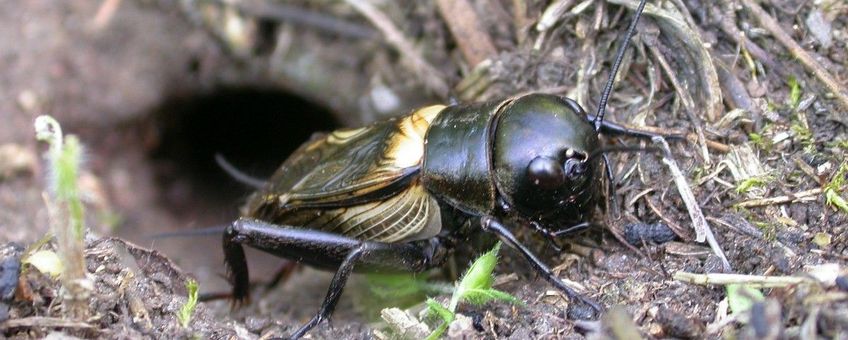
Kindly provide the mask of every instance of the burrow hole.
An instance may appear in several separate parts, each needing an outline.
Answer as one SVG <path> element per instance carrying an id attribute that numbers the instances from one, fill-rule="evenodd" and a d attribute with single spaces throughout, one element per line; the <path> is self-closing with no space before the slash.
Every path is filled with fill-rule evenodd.
<path id="1" fill-rule="evenodd" d="M 234 180 L 215 163 L 215 155 L 219 153 L 240 170 L 256 178 L 267 179 L 289 155 L 315 132 L 330 131 L 337 127 L 337 121 L 329 110 L 292 94 L 273 89 L 249 87 L 227 87 L 202 94 L 173 97 L 163 102 L 152 114 L 154 134 L 153 146 L 149 148 L 149 155 L 154 165 L 156 182 L 161 188 L 162 205 L 178 215 L 196 205 L 191 203 L 201 199 L 207 210 L 211 207 L 221 207 L 235 213 L 235 209 L 253 189 Z"/>

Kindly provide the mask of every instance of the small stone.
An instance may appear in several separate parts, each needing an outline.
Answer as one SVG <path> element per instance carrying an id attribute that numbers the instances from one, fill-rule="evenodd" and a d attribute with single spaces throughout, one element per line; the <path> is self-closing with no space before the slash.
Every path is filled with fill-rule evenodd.
<path id="1" fill-rule="evenodd" d="M 724 273 L 724 267 L 723 263 L 719 257 L 711 253 L 704 262 L 703 269 L 704 273 Z M 757 259 L 749 259 L 753 262 Z"/>
<path id="2" fill-rule="evenodd" d="M 0 302 L 7 303 L 12 301 L 18 282 L 21 268 L 20 251 L 15 245 L 7 246 L 2 247 L 0 250 Z"/>
<path id="3" fill-rule="evenodd" d="M 658 314 L 658 321 L 662 326 L 665 333 L 669 336 L 681 338 L 697 338 L 698 336 L 703 334 L 705 327 L 700 321 L 688 318 L 672 308 L 661 307 Z"/>
<path id="4" fill-rule="evenodd" d="M 832 238 L 830 234 L 825 233 L 821 232 L 819 232 L 814 235 L 812 242 L 818 246 L 820 248 L 824 248 L 828 247 L 831 243 Z"/>
<path id="5" fill-rule="evenodd" d="M 840 290 L 848 292 L 848 276 L 844 275 L 837 277 L 835 281 L 836 285 Z"/>
<path id="6" fill-rule="evenodd" d="M 20 145 L 11 143 L 0 145 L 0 179 L 11 178 L 18 175 L 35 173 L 34 171 L 36 164 L 36 157 L 33 151 L 26 148 Z"/>
<path id="7" fill-rule="evenodd" d="M 568 319 L 573 320 L 592 320 L 597 318 L 595 311 L 592 307 L 586 304 L 580 303 L 572 303 L 568 306 L 566 314 Z"/>
<path id="8" fill-rule="evenodd" d="M 473 320 L 469 317 L 462 314 L 456 314 L 456 317 L 449 327 L 447 333 L 448 338 L 456 339 L 473 338 L 477 336 L 477 332 L 474 328 L 473 324 Z"/>
<path id="9" fill-rule="evenodd" d="M 271 324 L 271 320 L 265 317 L 248 316 L 245 320 L 244 324 L 246 328 L 250 333 L 259 334 L 266 328 Z"/>
<path id="10" fill-rule="evenodd" d="M 833 36 L 832 24 L 824 15 L 820 9 L 812 9 L 809 13 L 805 21 L 810 33 L 824 48 L 828 48 L 832 44 Z"/>

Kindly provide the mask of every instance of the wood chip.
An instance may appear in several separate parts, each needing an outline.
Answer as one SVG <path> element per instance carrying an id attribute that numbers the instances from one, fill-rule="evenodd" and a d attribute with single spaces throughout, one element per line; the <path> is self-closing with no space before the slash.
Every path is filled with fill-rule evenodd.
<path id="1" fill-rule="evenodd" d="M 67 319 L 50 317 L 25 317 L 27 318 L 11 319 L 0 324 L 0 329 L 27 328 L 43 327 L 52 328 L 64 328 L 87 329 L 94 329 L 94 327 L 87 323 Z"/>
<path id="2" fill-rule="evenodd" d="M 712 251 L 707 247 L 691 244 L 674 241 L 664 244 L 664 249 L 666 253 L 679 256 L 688 257 L 706 258 Z"/>
<path id="3" fill-rule="evenodd" d="M 492 42 L 490 37 L 481 23 L 477 14 L 467 0 L 437 0 L 436 3 L 440 12 L 452 34 L 465 60 L 471 68 L 477 65 L 481 62 L 496 55 L 496 50 Z"/>

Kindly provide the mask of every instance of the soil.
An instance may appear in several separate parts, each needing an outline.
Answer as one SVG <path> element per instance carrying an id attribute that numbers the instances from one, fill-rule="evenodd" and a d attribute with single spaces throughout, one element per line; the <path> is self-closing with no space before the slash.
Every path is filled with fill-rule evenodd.
<path id="1" fill-rule="evenodd" d="M 535 91 L 568 95 L 593 113 L 615 52 L 632 12 L 618 5 L 632 1 L 587 2 L 553 1 L 569 6 L 547 30 L 536 29 L 550 2 L 470 0 L 471 9 L 446 12 L 430 2 L 378 2 L 378 9 L 415 48 L 401 52 L 352 6 L 338 1 L 243 1 L 229 7 L 218 2 L 118 0 L 60 3 L 39 0 L 0 3 L 0 150 L 0 335 L 11 338 L 266 338 L 288 335 L 316 312 L 332 274 L 302 267 L 276 288 L 263 287 L 284 261 L 249 250 L 251 279 L 257 283 L 249 304 L 233 311 L 228 300 L 201 301 L 186 328 L 176 318 L 187 298 L 186 281 L 192 277 L 205 295 L 226 292 L 219 236 L 152 238 L 155 234 L 227 225 L 252 189 L 233 181 L 214 161 L 217 153 L 247 173 L 263 179 L 314 132 L 364 124 L 428 104 L 487 100 Z M 561 276 L 582 286 L 580 292 L 609 308 L 599 322 L 574 321 L 586 313 L 529 270 L 518 253 L 503 249 L 494 287 L 519 297 L 524 306 L 493 302 L 479 306 L 461 305 L 458 312 L 470 318 L 470 325 L 457 322 L 448 333 L 453 338 L 552 338 L 605 337 L 627 338 L 629 330 L 647 338 L 844 338 L 848 332 L 848 268 L 848 212 L 828 203 L 826 195 L 848 197 L 838 182 L 848 147 L 848 105 L 781 43 L 744 0 L 705 1 L 681 0 L 648 9 L 625 58 L 606 119 L 635 127 L 689 135 L 684 141 L 670 141 L 672 154 L 731 268 L 706 243 L 697 242 L 691 216 L 672 174 L 659 153 L 610 153 L 616 190 L 594 219 L 598 226 L 562 240 L 562 253 L 533 231 L 519 229 L 518 236 Z M 93 285 L 88 319 L 70 318 L 60 281 L 19 261 L 36 249 L 56 249 L 52 242 L 31 247 L 51 230 L 43 193 L 49 190 L 49 172 L 31 127 L 35 116 L 47 113 L 57 118 L 65 133 L 78 135 L 87 150 L 80 182 L 87 213 L 86 268 Z M 848 6 L 839 1 L 770 0 L 757 2 L 778 26 L 836 80 L 842 94 L 848 93 Z M 369 338 L 391 333 L 370 305 L 378 290 L 370 278 L 354 276 L 329 325 L 321 324 L 307 335 L 313 338 Z M 764 299 L 730 321 L 726 287 L 688 283 L 675 276 L 677 272 L 812 277 L 814 282 L 763 289 Z M 446 270 L 419 276 L 431 282 L 450 282 L 473 256 L 457 256 Z M 457 31 L 450 23 L 461 22 L 490 40 L 490 48 Z M 605 145 L 653 145 L 636 137 L 604 136 Z M 397 296 L 382 305 L 421 310 L 423 292 L 404 305 Z M 432 70 L 411 62 L 408 53 L 417 54 Z M 450 294 L 430 291 L 426 294 L 446 302 Z M 472 66 L 476 52 L 490 61 Z M 457 252 L 472 254 L 485 249 L 466 248 Z"/>

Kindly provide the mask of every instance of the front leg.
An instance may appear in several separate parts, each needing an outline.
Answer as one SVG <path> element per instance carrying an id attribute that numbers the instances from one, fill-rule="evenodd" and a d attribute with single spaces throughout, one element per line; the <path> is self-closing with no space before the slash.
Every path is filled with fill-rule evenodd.
<path id="1" fill-rule="evenodd" d="M 550 245 L 557 253 L 562 252 L 562 247 L 558 240 L 563 237 L 577 233 L 587 229 L 594 225 L 590 222 L 581 222 L 567 227 L 563 229 L 553 230 L 544 226 L 540 223 L 532 220 L 529 224 L 533 229 L 544 237 L 548 241 Z"/>
<path id="2" fill-rule="evenodd" d="M 513 234 L 499 221 L 493 217 L 484 215 L 481 219 L 481 225 L 484 230 L 495 234 L 502 241 L 520 252 L 536 271 L 549 282 L 557 288 L 564 292 L 570 299 L 579 301 L 590 306 L 597 311 L 601 313 L 602 309 L 597 303 L 575 291 L 561 280 L 541 261 L 527 248 L 517 240 Z"/>

